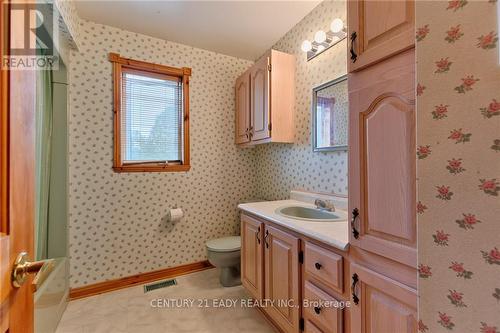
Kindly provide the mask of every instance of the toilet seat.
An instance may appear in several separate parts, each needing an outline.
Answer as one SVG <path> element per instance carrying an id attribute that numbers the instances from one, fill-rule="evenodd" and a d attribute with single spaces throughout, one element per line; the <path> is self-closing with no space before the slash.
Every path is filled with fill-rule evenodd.
<path id="1" fill-rule="evenodd" d="M 207 241 L 206 244 L 207 249 L 214 252 L 230 252 L 239 251 L 241 248 L 241 237 L 239 236 L 229 236 L 231 237 L 226 237 L 214 239 Z"/>

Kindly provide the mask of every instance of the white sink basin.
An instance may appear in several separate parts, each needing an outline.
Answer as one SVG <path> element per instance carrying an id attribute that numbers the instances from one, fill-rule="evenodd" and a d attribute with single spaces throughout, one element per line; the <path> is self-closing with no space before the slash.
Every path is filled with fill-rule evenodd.
<path id="1" fill-rule="evenodd" d="M 317 222 L 332 222 L 343 221 L 347 219 L 347 215 L 344 211 L 339 211 L 331 212 L 314 208 L 299 206 L 289 206 L 285 207 L 277 208 L 276 213 L 289 218 L 308 221 Z"/>

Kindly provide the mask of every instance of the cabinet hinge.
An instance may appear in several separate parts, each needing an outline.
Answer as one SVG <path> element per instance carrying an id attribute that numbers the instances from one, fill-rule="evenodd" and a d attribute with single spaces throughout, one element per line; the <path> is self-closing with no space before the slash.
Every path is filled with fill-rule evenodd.
<path id="1" fill-rule="evenodd" d="M 298 255 L 298 258 L 300 264 L 301 262 L 301 265 L 304 261 L 304 255 L 303 251 L 300 251 Z"/>
<path id="2" fill-rule="evenodd" d="M 304 331 L 304 319 L 302 318 L 300 318 L 299 323 L 299 327 L 300 331 Z"/>
<path id="3" fill-rule="evenodd" d="M 272 130 L 272 126 L 270 122 L 268 125 L 268 130 L 271 131 Z"/>
<path id="4" fill-rule="evenodd" d="M 271 64 L 268 64 L 268 71 L 271 72 L 272 68 Z"/>

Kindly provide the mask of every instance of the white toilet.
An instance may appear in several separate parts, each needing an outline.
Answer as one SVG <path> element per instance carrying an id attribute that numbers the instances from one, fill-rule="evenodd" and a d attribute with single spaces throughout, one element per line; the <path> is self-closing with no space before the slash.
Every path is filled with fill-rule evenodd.
<path id="1" fill-rule="evenodd" d="M 226 237 L 210 240 L 206 242 L 207 256 L 210 263 L 214 266 L 220 269 L 220 274 L 219 279 L 221 284 L 225 287 L 230 287 L 242 284 L 241 283 L 240 276 L 240 260 L 241 240 L 240 236 L 233 236 L 229 237 Z"/>

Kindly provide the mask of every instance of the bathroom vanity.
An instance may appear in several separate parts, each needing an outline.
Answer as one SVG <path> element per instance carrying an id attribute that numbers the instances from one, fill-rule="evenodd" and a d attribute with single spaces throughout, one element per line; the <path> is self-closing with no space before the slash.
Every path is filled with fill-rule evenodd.
<path id="1" fill-rule="evenodd" d="M 357 247 L 349 239 L 355 229 L 346 216 L 347 199 L 295 191 L 291 191 L 291 200 L 249 203 L 239 205 L 241 211 L 241 278 L 243 286 L 259 304 L 259 309 L 279 331 L 288 333 L 303 332 L 311 333 L 412 332 L 416 332 L 416 276 L 414 268 Z M 333 201 L 336 209 L 333 213 L 338 218 L 325 222 L 315 219 L 316 215 L 306 217 L 288 216 L 282 212 L 301 215 L 305 212 L 296 212 L 298 207 L 317 210 L 310 196 Z"/>
<path id="2" fill-rule="evenodd" d="M 309 209 L 318 209 L 312 204 L 304 201 L 290 200 L 241 204 L 241 237 L 242 241 L 241 260 L 241 276 L 243 285 L 254 299 L 261 302 L 259 308 L 270 321 L 282 332 L 344 332 L 348 325 L 349 307 L 341 308 L 350 299 L 349 262 L 347 255 L 348 243 L 348 229 L 347 214 L 342 208 L 347 206 L 347 200 L 342 200 L 337 203 L 337 208 L 334 213 L 338 218 L 334 220 L 323 222 L 317 219 L 297 218 L 288 217 L 280 212 L 284 207 L 303 207 Z"/>

